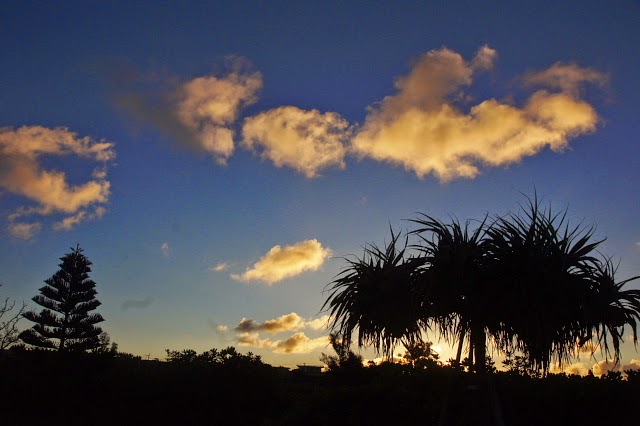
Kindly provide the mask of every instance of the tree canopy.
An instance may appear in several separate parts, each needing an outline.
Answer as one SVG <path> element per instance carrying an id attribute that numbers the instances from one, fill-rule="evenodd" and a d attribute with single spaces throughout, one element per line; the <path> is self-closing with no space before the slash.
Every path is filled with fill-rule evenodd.
<path id="1" fill-rule="evenodd" d="M 82 351 L 95 350 L 101 346 L 100 336 L 102 329 L 95 325 L 104 320 L 100 314 L 90 313 L 102 304 L 95 298 L 97 293 L 95 282 L 89 278 L 92 263 L 83 253 L 79 245 L 75 249 L 71 247 L 71 252 L 60 258 L 59 270 L 51 277 L 45 280 L 46 285 L 39 289 L 40 293 L 31 299 L 44 308 L 40 312 L 28 311 L 23 314 L 25 318 L 35 323 L 33 327 L 22 332 L 20 338 L 25 343 L 36 347 L 61 351 Z"/>
<path id="2" fill-rule="evenodd" d="M 329 294 L 322 308 L 331 314 L 331 329 L 341 335 L 348 345 L 356 332 L 358 346 L 370 346 L 390 357 L 399 342 L 413 344 L 421 339 L 423 334 L 435 333 L 450 343 L 458 345 L 457 363 L 466 339 L 470 362 L 477 370 L 485 369 L 487 345 L 504 353 L 521 352 L 534 369 L 547 372 L 552 363 L 564 364 L 574 357 L 587 344 L 618 360 L 625 327 L 631 328 L 634 344 L 637 344 L 637 324 L 640 319 L 640 290 L 623 288 L 637 277 L 619 281 L 615 278 L 616 268 L 610 259 L 598 254 L 597 249 L 602 240 L 593 240 L 594 229 L 570 225 L 566 210 L 556 213 L 542 207 L 536 196 L 520 207 L 517 212 L 464 224 L 455 219 L 448 223 L 424 214 L 411 222 L 418 226 L 402 241 L 392 229 L 390 241 L 384 248 L 369 244 L 361 258 L 346 258 L 347 265 L 327 287 Z M 408 244 L 408 236 L 417 237 L 416 244 Z"/>

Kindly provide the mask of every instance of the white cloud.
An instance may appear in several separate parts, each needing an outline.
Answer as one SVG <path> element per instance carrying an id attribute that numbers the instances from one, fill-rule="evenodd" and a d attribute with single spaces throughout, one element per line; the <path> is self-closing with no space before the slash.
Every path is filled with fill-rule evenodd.
<path id="1" fill-rule="evenodd" d="M 169 245 L 168 242 L 163 242 L 160 247 L 161 253 L 162 251 L 163 256 L 168 257 L 170 253 L 170 249 L 171 250 Z"/>
<path id="2" fill-rule="evenodd" d="M 568 146 L 569 139 L 595 130 L 599 118 L 594 108 L 577 97 L 578 87 L 584 83 L 600 82 L 602 77 L 599 73 L 574 66 L 565 68 L 555 66 L 538 74 L 530 74 L 525 81 L 550 86 L 560 92 L 538 90 L 520 107 L 493 99 L 482 101 L 465 112 L 455 105 L 457 100 L 466 98 L 461 88 L 471 84 L 474 72 L 490 69 L 497 53 L 492 49 L 483 46 L 471 62 L 466 62 L 461 55 L 446 48 L 429 52 L 421 57 L 408 75 L 396 81 L 397 94 L 385 97 L 376 107 L 371 107 L 366 121 L 352 141 L 351 148 L 355 155 L 400 165 L 422 178 L 431 173 L 444 182 L 457 178 L 472 178 L 481 173 L 481 166 L 497 166 L 515 163 L 547 147 L 559 152 Z"/>
<path id="3" fill-rule="evenodd" d="M 238 336 L 238 344 L 241 346 L 250 346 L 267 349 L 271 350 L 276 353 L 287 354 L 298 354 L 309 353 L 321 347 L 326 347 L 329 343 L 329 338 L 325 336 L 314 339 L 311 339 L 302 332 L 299 332 L 286 339 L 278 340 L 260 339 L 258 333 L 243 333 Z"/>
<path id="4" fill-rule="evenodd" d="M 227 262 L 221 262 L 216 265 L 208 268 L 210 271 L 219 272 L 223 271 L 229 268 L 230 264 Z"/>
<path id="5" fill-rule="evenodd" d="M 316 177 L 321 170 L 330 167 L 345 168 L 344 158 L 347 150 L 344 145 L 351 133 L 348 122 L 335 113 L 330 112 L 322 113 L 317 110 L 306 111 L 293 106 L 284 106 L 263 112 L 255 116 L 246 119 L 243 128 L 243 142 L 245 147 L 255 151 L 262 148 L 262 157 L 271 160 L 277 167 L 288 166 L 302 173 L 309 178 Z"/>
<path id="6" fill-rule="evenodd" d="M 331 253 L 330 249 L 322 247 L 321 243 L 315 239 L 311 239 L 288 246 L 282 247 L 278 245 L 271 248 L 269 252 L 250 268 L 240 275 L 236 274 L 230 275 L 234 279 L 245 282 L 254 281 L 261 281 L 269 284 L 273 284 L 288 278 L 296 276 L 306 271 L 313 271 L 319 269 L 324 263 Z"/>
<path id="7" fill-rule="evenodd" d="M 16 129 L 10 128 L 0 128 L 0 188 L 35 202 L 36 206 L 28 206 L 20 208 L 8 218 L 11 223 L 9 227 L 13 235 L 33 236 L 40 228 L 35 226 L 30 227 L 28 232 L 24 222 L 17 222 L 21 217 L 37 215 L 41 216 L 62 213 L 69 214 L 66 218 L 54 225 L 56 229 L 66 230 L 85 220 L 101 217 L 105 210 L 104 206 L 109 200 L 111 183 L 107 180 L 106 163 L 115 159 L 116 154 L 113 143 L 102 141 L 96 141 L 89 137 L 80 137 L 74 132 L 62 127 L 53 129 L 37 126 L 24 126 Z M 84 159 L 103 163 L 98 172 L 94 171 L 93 179 L 78 185 L 71 185 L 63 171 L 43 169 L 39 158 L 44 155 L 61 157 L 75 155 Z M 94 208 L 94 214 L 86 212 L 89 207 Z"/>

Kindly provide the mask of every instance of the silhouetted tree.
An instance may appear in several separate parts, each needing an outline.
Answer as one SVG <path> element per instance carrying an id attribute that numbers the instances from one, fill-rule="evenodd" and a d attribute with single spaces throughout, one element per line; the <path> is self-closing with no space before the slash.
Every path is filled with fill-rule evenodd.
<path id="1" fill-rule="evenodd" d="M 329 286 L 330 294 L 323 306 L 332 316 L 331 329 L 342 335 L 347 347 L 356 329 L 358 346 L 371 345 L 389 355 L 398 341 L 419 342 L 422 334 L 435 331 L 451 343 L 458 343 L 457 365 L 460 361 L 465 336 L 469 336 L 467 364 L 475 371 L 487 371 L 487 344 L 501 352 L 522 353 L 533 369 L 547 372 L 552 362 L 566 363 L 577 354 L 577 349 L 589 343 L 618 360 L 625 326 L 629 326 L 637 343 L 637 324 L 640 319 L 640 290 L 622 290 L 625 284 L 640 277 L 619 281 L 615 280 L 615 269 L 609 259 L 602 260 L 593 255 L 601 241 L 593 241 L 593 229 L 569 226 L 565 211 L 558 214 L 541 208 L 537 196 L 519 211 L 489 222 L 486 217 L 473 229 L 455 220 L 448 224 L 426 215 L 414 221 L 420 228 L 410 233 L 421 238 L 414 247 L 419 255 L 407 254 L 407 242 L 400 250 L 396 247 L 399 237 L 392 232 L 391 242 L 382 249 L 370 244 L 361 259 L 347 259 L 348 265 Z"/>
<path id="2" fill-rule="evenodd" d="M 51 277 L 45 281 L 46 285 L 39 289 L 41 294 L 35 296 L 32 300 L 44 308 L 40 312 L 28 311 L 22 315 L 27 319 L 35 323 L 33 327 L 24 331 L 20 335 L 21 340 L 27 344 L 40 348 L 53 349 L 60 351 L 90 351 L 101 347 L 100 335 L 103 331 L 96 324 L 104 320 L 100 314 L 89 314 L 101 304 L 95 297 L 97 293 L 95 282 L 89 278 L 91 261 L 83 254 L 83 250 L 79 246 L 61 258 L 60 269 Z"/>
<path id="3" fill-rule="evenodd" d="M 0 349 L 5 349 L 17 342 L 19 339 L 19 335 L 17 327 L 17 324 L 21 318 L 26 308 L 26 304 L 24 303 L 14 311 L 14 308 L 16 308 L 15 301 L 8 298 L 6 298 L 0 307 Z"/>
<path id="4" fill-rule="evenodd" d="M 439 359 L 439 354 L 432 349 L 432 342 L 420 342 L 412 344 L 406 344 L 406 351 L 403 356 L 403 359 L 415 369 L 422 370 L 438 366 L 440 364 Z"/>
<path id="5" fill-rule="evenodd" d="M 343 340 L 339 334 L 335 333 L 331 333 L 329 337 L 330 343 L 333 349 L 336 353 L 336 355 L 328 355 L 322 352 L 320 361 L 324 363 L 329 371 L 334 371 L 341 368 L 344 369 L 363 369 L 363 357 L 350 350 L 348 344 Z"/>

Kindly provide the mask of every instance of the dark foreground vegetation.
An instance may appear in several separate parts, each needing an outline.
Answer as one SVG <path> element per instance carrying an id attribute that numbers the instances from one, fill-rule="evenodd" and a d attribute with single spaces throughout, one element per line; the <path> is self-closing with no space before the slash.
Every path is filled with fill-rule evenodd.
<path id="1" fill-rule="evenodd" d="M 73 425 L 147 425 L 233 424 L 252 425 L 379 425 L 403 424 L 438 425 L 441 418 L 443 404 L 447 401 L 446 425 L 497 425 L 495 413 L 501 415 L 504 425 L 576 425 L 637 424 L 638 416 L 637 402 L 640 395 L 640 376 L 631 375 L 624 379 L 618 373 L 600 378 L 548 374 L 545 378 L 528 377 L 513 371 L 478 375 L 443 366 L 417 369 L 413 366 L 387 363 L 377 366 L 340 368 L 318 375 L 310 375 L 271 366 L 262 362 L 259 357 L 239 354 L 232 348 L 220 351 L 209 351 L 207 356 L 195 356 L 193 351 L 169 352 L 168 361 L 146 361 L 137 357 L 102 354 L 61 353 L 50 351 L 20 351 L 0 360 L 2 425 L 58 424 Z"/>

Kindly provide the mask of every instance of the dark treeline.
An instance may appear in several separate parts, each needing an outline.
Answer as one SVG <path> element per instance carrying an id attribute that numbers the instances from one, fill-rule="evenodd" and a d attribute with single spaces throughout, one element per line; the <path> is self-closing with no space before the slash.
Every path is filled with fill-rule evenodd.
<path id="1" fill-rule="evenodd" d="M 640 376 L 633 373 L 625 378 L 613 373 L 603 377 L 550 374 L 543 378 L 532 377 L 521 371 L 494 371 L 487 375 L 471 373 L 442 364 L 388 363 L 366 366 L 349 363 L 315 375 L 268 365 L 257 356 L 238 353 L 233 347 L 197 354 L 192 350 L 168 351 L 167 361 L 147 360 L 115 353 L 65 353 L 37 350 L 17 350 L 0 360 L 2 415 L 3 424 L 28 425 L 39 424 L 93 425 L 136 424 L 215 424 L 226 419 L 233 424 L 260 425 L 376 425 L 380 424 L 463 425 L 495 425 L 497 412 L 505 425 L 610 424 L 637 419 L 636 401 L 640 391 Z M 447 422 L 441 423 L 445 401 Z"/>

